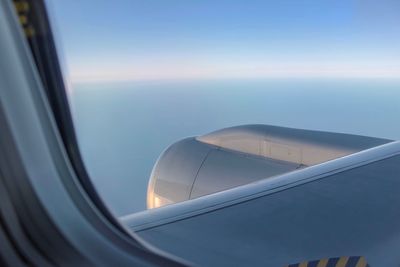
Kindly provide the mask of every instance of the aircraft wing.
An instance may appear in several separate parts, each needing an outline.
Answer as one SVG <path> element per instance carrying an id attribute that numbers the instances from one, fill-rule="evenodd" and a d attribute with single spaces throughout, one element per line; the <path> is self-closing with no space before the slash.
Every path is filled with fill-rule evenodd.
<path id="1" fill-rule="evenodd" d="M 392 142 L 347 156 L 285 174 L 199 198 L 127 216 L 121 219 L 126 226 L 145 240 L 156 246 L 201 266 L 367 266 L 377 267 L 384 266 L 397 266 L 400 261 L 400 178 L 400 142 Z"/>

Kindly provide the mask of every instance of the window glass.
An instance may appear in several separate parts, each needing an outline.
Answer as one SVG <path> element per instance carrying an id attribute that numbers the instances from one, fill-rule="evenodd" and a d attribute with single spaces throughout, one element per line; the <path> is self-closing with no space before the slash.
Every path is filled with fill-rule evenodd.
<path id="1" fill-rule="evenodd" d="M 271 125 L 393 139 L 400 139 L 400 126 L 398 122 L 400 93 L 400 2 L 389 0 L 350 1 L 346 0 L 325 1 L 313 0 L 290 1 L 240 0 L 167 0 L 69 1 L 51 0 L 49 6 L 55 20 L 54 29 L 62 45 L 67 69 L 66 78 L 69 85 L 69 95 L 81 151 L 90 175 L 98 191 L 115 214 L 121 216 L 146 209 L 147 189 L 152 170 L 162 152 L 172 144 L 187 137 L 200 136 L 227 127 L 252 124 Z M 261 157 L 275 155 L 274 163 L 287 160 L 286 154 L 290 154 L 290 162 L 300 163 L 300 152 L 289 147 L 259 141 L 252 135 L 240 140 L 230 139 L 222 145 L 227 151 L 208 155 L 207 161 L 199 159 L 209 169 L 193 174 L 199 161 L 185 154 L 169 161 L 160 169 L 173 178 L 186 175 L 201 189 L 180 188 L 173 180 L 164 181 L 163 188 L 156 186 L 155 191 L 179 190 L 182 200 L 186 197 L 183 192 L 200 196 L 207 186 L 207 178 L 222 181 L 224 176 L 234 177 L 239 171 L 233 167 L 241 165 L 238 160 L 221 154 L 232 150 Z M 170 203 L 171 199 L 158 196 L 152 200 L 155 206 Z M 254 162 L 248 165 L 252 171 L 266 169 Z M 188 149 L 201 153 L 201 148 L 193 148 L 187 145 Z M 178 174 L 174 173 L 177 164 L 183 170 Z M 231 170 L 221 175 L 220 168 Z M 213 190 L 218 191 L 220 184 L 214 184 Z M 213 137 L 206 142 L 214 142 Z"/>

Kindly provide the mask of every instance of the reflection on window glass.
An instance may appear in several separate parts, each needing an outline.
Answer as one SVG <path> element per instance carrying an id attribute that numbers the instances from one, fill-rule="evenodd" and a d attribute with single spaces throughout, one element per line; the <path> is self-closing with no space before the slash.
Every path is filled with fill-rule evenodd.
<path id="1" fill-rule="evenodd" d="M 399 3 L 395 1 L 331 1 L 309 0 L 300 1 L 216 0 L 189 1 L 185 0 L 107 1 L 54 1 L 51 5 L 56 24 L 55 29 L 62 43 L 67 64 L 71 103 L 81 150 L 89 172 L 98 191 L 116 215 L 123 215 L 196 197 L 242 184 L 245 175 L 259 179 L 319 163 L 310 156 L 305 160 L 305 152 L 292 143 L 282 144 L 280 134 L 287 136 L 285 129 L 270 128 L 266 125 L 360 135 L 391 139 L 400 139 L 400 126 L 396 117 L 400 114 L 400 32 L 398 28 L 400 21 Z M 344 151 L 320 151 L 328 160 L 358 150 L 354 148 Z M 159 165 L 154 169 L 153 176 L 166 177 L 157 184 L 149 182 L 153 168 L 160 156 Z M 243 125 L 263 125 L 241 127 L 206 135 L 220 129 Z M 172 194 L 171 199 L 161 194 Z M 336 138 L 326 137 L 330 141 Z"/>

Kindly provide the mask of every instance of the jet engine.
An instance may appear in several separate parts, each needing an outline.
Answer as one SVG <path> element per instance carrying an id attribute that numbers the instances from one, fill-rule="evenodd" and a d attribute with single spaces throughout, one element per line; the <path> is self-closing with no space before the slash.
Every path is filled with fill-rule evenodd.
<path id="1" fill-rule="evenodd" d="M 390 140 L 346 134 L 306 130 L 288 128 L 265 125 L 245 125 L 220 130 L 201 136 L 187 138 L 173 144 L 164 151 L 155 164 L 148 184 L 147 201 L 147 207 L 150 209 L 199 197 L 246 184 L 321 163 L 389 142 Z"/>

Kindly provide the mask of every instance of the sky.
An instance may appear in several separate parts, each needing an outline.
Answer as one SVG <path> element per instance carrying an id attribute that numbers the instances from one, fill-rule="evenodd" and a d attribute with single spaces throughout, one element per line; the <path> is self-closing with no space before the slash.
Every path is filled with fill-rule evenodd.
<path id="1" fill-rule="evenodd" d="M 54 31 L 64 58 L 71 82 L 94 81 L 181 79 L 316 77 L 362 77 L 395 78 L 400 77 L 400 0 L 394 0 L 242 0 L 88 0 L 82 1 L 48 0 L 54 25 Z"/>

